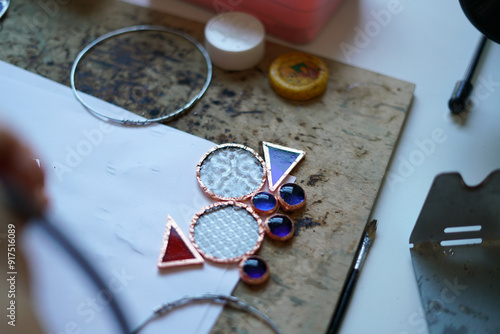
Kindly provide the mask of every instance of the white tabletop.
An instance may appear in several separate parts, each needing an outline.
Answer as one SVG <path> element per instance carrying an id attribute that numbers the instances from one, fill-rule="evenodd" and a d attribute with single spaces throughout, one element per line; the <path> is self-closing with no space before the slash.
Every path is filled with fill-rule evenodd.
<path id="1" fill-rule="evenodd" d="M 306 45 L 294 45 L 269 37 L 269 40 L 416 84 L 413 103 L 372 215 L 379 223 L 376 240 L 364 267 L 340 333 L 428 333 L 412 266 L 409 249 L 409 237 L 433 180 L 439 173 L 456 171 L 461 173 L 466 183 L 472 185 L 481 182 L 489 173 L 500 167 L 500 112 L 496 108 L 500 103 L 500 46 L 492 42 L 488 44 L 477 72 L 472 99 L 474 104 L 469 114 L 455 118 L 450 116 L 447 103 L 456 82 L 463 77 L 480 36 L 464 15 L 457 0 L 434 1 L 390 0 L 345 0 L 324 29 L 314 41 Z M 169 0 L 128 0 L 181 16 L 205 22 L 214 14 L 184 2 Z M 386 22 L 370 32 L 368 41 L 356 44 L 356 33 L 367 32 L 367 25 L 373 27 L 377 21 L 374 14 L 387 9 L 389 5 L 397 9 Z M 341 45 L 353 46 L 356 51 L 348 54 L 342 51 Z"/>

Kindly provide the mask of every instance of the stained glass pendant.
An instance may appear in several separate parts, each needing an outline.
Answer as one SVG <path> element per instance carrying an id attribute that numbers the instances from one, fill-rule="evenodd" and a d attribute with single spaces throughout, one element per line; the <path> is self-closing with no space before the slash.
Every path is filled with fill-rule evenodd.
<path id="1" fill-rule="evenodd" d="M 221 201 L 245 201 L 264 187 L 266 179 L 266 168 L 263 159 L 249 147 L 243 145 L 230 143 L 217 146 L 208 151 L 201 159 L 197 165 L 196 172 L 198 182 L 203 192 L 209 197 Z"/>
<path id="2" fill-rule="evenodd" d="M 190 229 L 190 239 L 194 246 L 205 259 L 218 263 L 236 263 L 242 260 L 244 257 L 252 255 L 260 248 L 265 234 L 260 217 L 247 205 L 239 202 L 228 201 L 213 204 L 202 209 L 193 218 Z"/>
<path id="3" fill-rule="evenodd" d="M 165 268 L 197 264 L 203 264 L 204 260 L 192 245 L 169 214 L 167 221 L 166 229 L 164 234 L 162 247 L 158 263 L 159 268 Z"/>
<path id="4" fill-rule="evenodd" d="M 252 207 L 257 213 L 262 214 L 271 214 L 275 212 L 278 208 L 278 201 L 274 195 L 268 192 L 260 192 L 253 195 L 250 202 Z"/>
<path id="5" fill-rule="evenodd" d="M 294 233 L 294 228 L 295 228 L 293 220 L 289 216 L 281 214 L 276 214 L 267 218 L 264 224 L 264 228 L 267 235 L 273 239 L 283 241 L 287 240 L 293 237 Z"/>
<path id="6" fill-rule="evenodd" d="M 267 142 L 263 142 L 263 148 L 267 171 L 268 186 L 270 191 L 274 192 L 305 155 L 305 151 L 298 150 Z"/>
<path id="7" fill-rule="evenodd" d="M 251 256 L 242 260 L 239 265 L 239 269 L 240 277 L 245 283 L 253 285 L 259 284 L 263 283 L 269 279 L 270 273 L 269 268 L 266 262 L 261 258 L 257 256 Z"/>
<path id="8" fill-rule="evenodd" d="M 305 192 L 302 187 L 296 184 L 292 183 L 286 183 L 281 186 L 278 191 L 278 201 L 282 209 L 286 211 L 294 211 L 303 209 L 306 203 L 306 196 Z"/>

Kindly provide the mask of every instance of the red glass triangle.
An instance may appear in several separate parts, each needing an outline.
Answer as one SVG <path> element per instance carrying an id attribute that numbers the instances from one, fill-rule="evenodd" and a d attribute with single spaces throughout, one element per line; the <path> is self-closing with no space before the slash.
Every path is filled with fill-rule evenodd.
<path id="1" fill-rule="evenodd" d="M 167 221 L 161 250 L 157 265 L 160 269 L 199 264 L 205 263 L 202 257 L 184 235 L 181 230 L 169 214 Z"/>
<path id="2" fill-rule="evenodd" d="M 177 261 L 179 260 L 194 259 L 195 257 L 188 247 L 184 242 L 175 229 L 171 225 L 170 229 L 169 236 L 167 243 L 167 247 L 165 253 L 161 262 Z"/>

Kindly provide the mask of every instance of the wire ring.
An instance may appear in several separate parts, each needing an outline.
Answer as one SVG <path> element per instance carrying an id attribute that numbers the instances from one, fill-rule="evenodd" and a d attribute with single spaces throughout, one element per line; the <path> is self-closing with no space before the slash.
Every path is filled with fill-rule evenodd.
<path id="1" fill-rule="evenodd" d="M 210 84 L 213 72 L 211 59 L 208 53 L 201 43 L 186 33 L 168 27 L 151 25 L 139 25 L 119 29 L 108 33 L 96 39 L 85 47 L 77 56 L 72 66 L 70 77 L 71 88 L 78 101 L 90 112 L 96 116 L 108 122 L 124 125 L 147 125 L 153 123 L 165 121 L 173 118 L 179 115 L 183 112 L 189 109 L 204 95 Z M 182 107 L 166 115 L 159 117 L 143 120 L 131 120 L 119 119 L 107 116 L 92 107 L 86 102 L 83 99 L 76 89 L 75 80 L 76 70 L 81 59 L 92 49 L 101 42 L 113 37 L 124 34 L 138 31 L 157 31 L 170 33 L 176 35 L 185 39 L 194 45 L 198 49 L 205 59 L 207 67 L 207 78 L 200 92 L 196 95 Z"/>
<path id="2" fill-rule="evenodd" d="M 233 306 L 233 307 L 252 314 L 264 322 L 277 334 L 281 334 L 280 330 L 270 317 L 257 309 L 241 301 L 235 297 L 230 295 L 206 294 L 205 295 L 195 296 L 188 296 L 180 299 L 160 306 L 154 310 L 153 314 L 141 323 L 131 334 L 138 334 L 147 324 L 174 309 L 180 307 L 193 303 L 205 302 L 209 302 Z"/>

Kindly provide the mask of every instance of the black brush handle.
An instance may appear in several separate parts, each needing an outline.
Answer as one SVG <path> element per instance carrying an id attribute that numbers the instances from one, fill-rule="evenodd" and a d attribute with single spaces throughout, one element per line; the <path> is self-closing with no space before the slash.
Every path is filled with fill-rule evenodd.
<path id="1" fill-rule="evenodd" d="M 348 279 L 345 283 L 342 290 L 340 298 L 337 305 L 331 321 L 326 334 L 337 334 L 351 298 L 359 275 L 359 269 L 353 269 L 350 273 Z"/>

